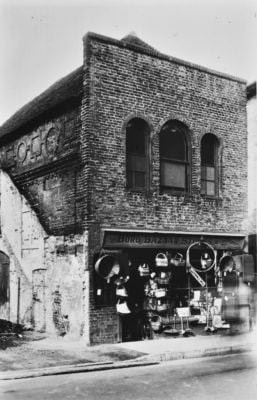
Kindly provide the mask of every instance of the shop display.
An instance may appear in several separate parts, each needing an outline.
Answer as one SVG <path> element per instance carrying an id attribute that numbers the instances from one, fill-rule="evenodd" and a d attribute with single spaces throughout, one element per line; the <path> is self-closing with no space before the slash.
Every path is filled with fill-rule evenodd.
<path id="1" fill-rule="evenodd" d="M 208 243 L 204 241 L 192 242 L 185 251 L 171 254 L 166 251 L 145 251 L 145 257 L 138 250 L 136 258 L 132 251 L 119 256 L 129 268 L 123 268 L 119 262 L 119 258 L 109 254 L 101 256 L 95 264 L 95 271 L 110 285 L 115 285 L 116 301 L 116 310 L 121 317 L 122 329 L 129 333 L 123 335 L 123 340 L 140 340 L 152 337 L 151 330 L 156 338 L 165 335 L 176 336 L 181 335 L 185 337 L 203 333 L 214 333 L 220 329 L 228 329 L 232 320 L 239 314 L 238 307 L 238 291 L 240 274 L 236 267 L 235 257 L 229 252 L 218 252 Z"/>
<path id="2" fill-rule="evenodd" d="M 150 275 L 150 271 L 149 266 L 148 264 L 142 264 L 144 265 L 139 265 L 138 269 L 140 277 L 141 276 L 148 276 Z"/>
<path id="3" fill-rule="evenodd" d="M 120 266 L 117 261 L 117 260 L 114 256 L 110 255 L 104 255 L 98 259 L 95 264 L 95 269 L 96 271 L 101 277 L 109 282 L 111 278 L 115 275 L 118 275 L 120 271 Z"/>
<path id="4" fill-rule="evenodd" d="M 129 309 L 126 301 L 124 301 L 118 300 L 117 304 L 116 305 L 116 309 L 118 314 L 124 315 L 125 314 L 129 314 L 131 313 L 130 309 Z"/>
<path id="5" fill-rule="evenodd" d="M 176 253 L 175 256 L 170 259 L 170 264 L 176 266 L 180 267 L 184 267 L 186 263 L 186 261 L 184 259 L 182 254 L 180 253 Z"/>

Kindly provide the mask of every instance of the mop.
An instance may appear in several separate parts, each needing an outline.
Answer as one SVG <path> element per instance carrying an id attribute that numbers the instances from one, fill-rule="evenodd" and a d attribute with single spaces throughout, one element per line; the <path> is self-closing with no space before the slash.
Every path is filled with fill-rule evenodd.
<path id="1" fill-rule="evenodd" d="M 211 331 L 211 327 L 209 325 L 209 310 L 210 312 L 209 308 L 208 295 L 208 286 L 207 275 L 207 271 L 206 273 L 206 305 L 207 309 L 206 322 L 206 327 L 204 329 L 205 332 L 209 332 Z"/>
<path id="2" fill-rule="evenodd" d="M 207 313 L 206 320 L 207 318 L 206 323 L 206 325 L 204 329 L 205 332 L 209 332 L 211 331 L 211 327 L 209 325 L 209 306 L 207 303 Z"/>
<path id="3" fill-rule="evenodd" d="M 180 316 L 181 324 L 181 329 L 180 334 L 183 336 L 187 336 L 186 331 L 185 332 L 183 322 L 183 318 L 184 317 Z"/>
<path id="4" fill-rule="evenodd" d="M 190 336 L 195 336 L 195 334 L 189 326 L 189 317 L 186 317 L 187 325 L 187 326 L 185 330 L 185 335 Z"/>
<path id="5" fill-rule="evenodd" d="M 167 329 L 163 332 L 166 334 L 170 334 L 169 335 L 175 336 L 179 335 L 179 332 L 176 328 L 176 314 L 174 314 L 173 323 L 173 328 Z"/>

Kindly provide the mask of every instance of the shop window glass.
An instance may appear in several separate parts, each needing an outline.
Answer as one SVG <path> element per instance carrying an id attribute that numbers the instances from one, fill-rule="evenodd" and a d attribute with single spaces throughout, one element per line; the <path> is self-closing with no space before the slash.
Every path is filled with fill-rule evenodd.
<path id="1" fill-rule="evenodd" d="M 147 189 L 148 183 L 149 174 L 148 145 L 150 129 L 148 124 L 143 120 L 139 118 L 134 118 L 129 121 L 126 127 L 126 171 L 127 187 L 131 188 L 140 189 L 142 190 Z"/>
<path id="2" fill-rule="evenodd" d="M 160 167 L 161 171 L 160 177 L 161 187 L 164 191 L 165 189 L 185 192 L 189 190 L 189 165 L 188 142 L 186 131 L 187 129 L 183 124 L 178 121 L 170 121 L 162 127 L 160 134 Z"/>
<path id="3" fill-rule="evenodd" d="M 207 134 L 202 138 L 201 145 L 201 194 L 209 196 L 216 196 L 218 191 L 218 167 L 217 169 L 218 139 L 212 134 Z"/>

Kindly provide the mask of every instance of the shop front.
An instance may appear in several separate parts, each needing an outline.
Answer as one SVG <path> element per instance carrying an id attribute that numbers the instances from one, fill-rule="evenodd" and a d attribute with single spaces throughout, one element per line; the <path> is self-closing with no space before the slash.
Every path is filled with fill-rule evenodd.
<path id="1" fill-rule="evenodd" d="M 199 233 L 151 231 L 114 230 L 103 230 L 102 235 L 102 252 L 96 256 L 95 265 L 95 272 L 98 284 L 95 288 L 96 298 L 102 296 L 101 285 L 102 280 L 112 296 L 119 319 L 119 337 L 120 341 L 140 340 L 173 336 L 188 336 L 219 332 L 226 332 L 236 325 L 247 331 L 251 329 L 252 319 L 252 300 L 254 281 L 253 257 L 245 252 L 245 236 L 237 234 Z"/>

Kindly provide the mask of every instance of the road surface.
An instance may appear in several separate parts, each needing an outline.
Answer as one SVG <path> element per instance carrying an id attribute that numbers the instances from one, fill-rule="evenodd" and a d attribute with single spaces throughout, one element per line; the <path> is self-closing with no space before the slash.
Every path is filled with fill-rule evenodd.
<path id="1" fill-rule="evenodd" d="M 159 365 L 129 368 L 124 369 L 71 374 L 0 382 L 0 400 L 17 400 L 21 399 L 28 400 L 46 400 L 50 399 L 59 400 L 83 399 L 92 400 L 125 400 L 148 399 L 160 400 L 164 399 L 181 400 L 257 400 L 257 353 L 238 354 L 227 356 L 175 361 L 164 363 Z"/>

